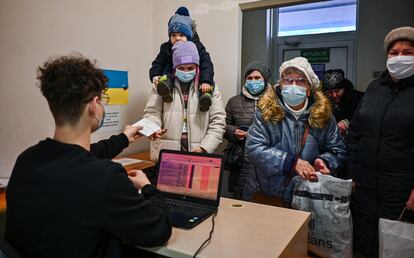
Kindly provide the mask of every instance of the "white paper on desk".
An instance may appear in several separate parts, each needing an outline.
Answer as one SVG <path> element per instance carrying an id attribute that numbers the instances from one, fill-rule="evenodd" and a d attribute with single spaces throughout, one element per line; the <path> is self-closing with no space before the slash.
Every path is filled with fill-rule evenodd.
<path id="1" fill-rule="evenodd" d="M 112 161 L 120 164 L 123 166 L 125 166 L 138 163 L 144 162 L 143 160 L 130 158 L 121 158 L 117 159 L 113 159 Z"/>
<path id="2" fill-rule="evenodd" d="M 162 128 L 150 120 L 146 118 L 143 118 L 132 125 L 135 126 L 143 126 L 143 129 L 139 130 L 139 133 L 147 137 L 151 135 Z"/>

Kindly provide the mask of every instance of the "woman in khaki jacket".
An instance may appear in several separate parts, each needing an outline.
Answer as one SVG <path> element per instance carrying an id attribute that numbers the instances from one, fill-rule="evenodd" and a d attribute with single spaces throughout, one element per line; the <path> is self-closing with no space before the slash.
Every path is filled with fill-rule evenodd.
<path id="1" fill-rule="evenodd" d="M 163 102 L 162 97 L 153 90 L 147 102 L 144 112 L 144 117 L 158 124 L 162 129 L 157 132 L 152 136 L 151 149 L 151 160 L 157 160 L 160 149 L 168 149 L 197 152 L 202 152 L 213 153 L 222 141 L 225 128 L 225 111 L 220 92 L 215 86 L 212 95 L 212 104 L 208 112 L 199 112 L 199 100 L 198 81 L 200 72 L 199 67 L 199 55 L 196 47 L 193 42 L 188 41 L 183 43 L 179 42 L 173 46 L 173 74 L 167 77 L 166 81 L 172 89 L 172 96 L 173 100 L 169 103 Z"/>

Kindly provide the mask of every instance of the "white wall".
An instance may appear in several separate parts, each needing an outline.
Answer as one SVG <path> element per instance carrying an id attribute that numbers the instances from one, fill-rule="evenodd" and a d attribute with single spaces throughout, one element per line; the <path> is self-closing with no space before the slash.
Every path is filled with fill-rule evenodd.
<path id="1" fill-rule="evenodd" d="M 167 30 L 167 22 L 179 6 L 187 6 L 193 19 L 197 21 L 199 35 L 211 56 L 215 67 L 215 79 L 226 103 L 228 98 L 236 94 L 237 86 L 240 82 L 241 50 L 241 28 L 242 14 L 238 4 L 252 2 L 270 2 L 266 1 L 239 0 L 228 1 L 210 0 L 206 1 L 198 0 L 124 0 L 120 1 L 112 0 L 0 0 L 0 85 L 2 92 L 0 98 L 0 177 L 9 177 L 17 155 L 28 147 L 47 137 L 51 137 L 54 129 L 54 123 L 46 102 L 36 85 L 35 71 L 50 55 L 64 55 L 76 51 L 96 60 L 101 68 L 124 69 L 129 70 L 129 105 L 123 106 L 121 121 L 123 125 L 134 122 L 142 116 L 147 97 L 152 89 L 149 85 L 148 70 L 159 49 L 160 44 L 168 39 Z M 125 150 L 125 154 L 146 149 L 149 145 L 147 139 L 142 139 Z M 94 141 L 105 137 L 109 134 L 102 134 L 91 137 Z M 290 0 L 276 0 L 271 3 L 287 2 Z"/>
<path id="2" fill-rule="evenodd" d="M 119 69 L 128 69 L 129 75 L 130 87 L 129 91 L 130 103 L 123 108 L 122 124 L 134 122 L 142 115 L 147 96 L 150 91 L 148 75 L 149 65 L 153 58 L 152 1 L 125 0 L 121 1 L 109 0 L 73 0 L 69 1 L 59 0 L 38 0 L 34 1 L 14 0 L 0 0 L 0 85 L 1 89 L 0 102 L 0 177 L 8 177 L 18 154 L 29 146 L 47 137 L 53 136 L 54 123 L 46 102 L 35 83 L 36 68 L 51 55 L 64 55 L 76 50 L 88 57 L 97 59 L 100 67 Z M 145 139 L 129 147 L 130 151 L 144 149 L 149 145 Z M 94 136 L 99 139 L 107 135 Z"/>
<path id="3" fill-rule="evenodd" d="M 37 67 L 51 55 L 64 55 L 76 51 L 88 57 L 97 59 L 100 68 L 127 69 L 129 73 L 129 104 L 123 107 L 122 124 L 132 123 L 142 116 L 147 96 L 150 92 L 148 72 L 151 63 L 159 49 L 159 45 L 168 39 L 167 32 L 167 22 L 178 7 L 184 5 L 188 7 L 192 16 L 199 23 L 198 31 L 203 42 L 211 55 L 216 71 L 215 79 L 222 92 L 225 101 L 236 93 L 236 87 L 240 80 L 239 76 L 241 44 L 241 12 L 238 4 L 244 2 L 254 2 L 249 0 L 227 1 L 181 1 L 161 0 L 149 1 L 125 0 L 121 1 L 109 0 L 73 0 L 69 1 L 59 0 L 38 0 L 34 1 L 14 0 L 0 0 L 0 86 L 2 90 L 0 97 L 0 117 L 2 122 L 0 128 L 0 177 L 9 177 L 17 155 L 31 145 L 35 144 L 40 140 L 53 135 L 54 123 L 45 100 L 36 86 L 35 73 Z M 128 148 L 125 153 L 146 149 L 149 145 L 147 139 L 142 139 Z M 93 141 L 109 135 L 93 135 Z"/>

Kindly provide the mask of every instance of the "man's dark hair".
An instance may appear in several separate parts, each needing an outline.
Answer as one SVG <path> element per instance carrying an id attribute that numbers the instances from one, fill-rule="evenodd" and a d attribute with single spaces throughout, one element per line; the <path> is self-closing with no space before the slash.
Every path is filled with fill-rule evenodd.
<path id="1" fill-rule="evenodd" d="M 106 91 L 108 79 L 101 70 L 96 67 L 96 62 L 88 59 L 79 54 L 66 56 L 48 59 L 37 71 L 37 78 L 40 83 L 40 88 L 42 93 L 47 100 L 51 111 L 57 125 L 72 124 L 76 124 L 81 116 L 85 106 L 92 98 L 96 96 L 100 97 L 102 92 Z"/>

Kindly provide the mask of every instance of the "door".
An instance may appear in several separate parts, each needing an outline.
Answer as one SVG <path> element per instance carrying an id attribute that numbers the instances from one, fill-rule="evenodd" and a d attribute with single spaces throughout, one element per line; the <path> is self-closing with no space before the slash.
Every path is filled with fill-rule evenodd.
<path id="1" fill-rule="evenodd" d="M 278 68 L 284 61 L 301 56 L 306 57 L 311 64 L 313 69 L 321 81 L 324 71 L 331 69 L 341 69 L 345 72 L 345 77 L 352 81 L 355 81 L 354 66 L 354 40 L 340 41 L 324 41 L 307 43 L 289 42 L 289 40 L 285 38 L 284 43 L 278 44 L 277 63 Z"/>

